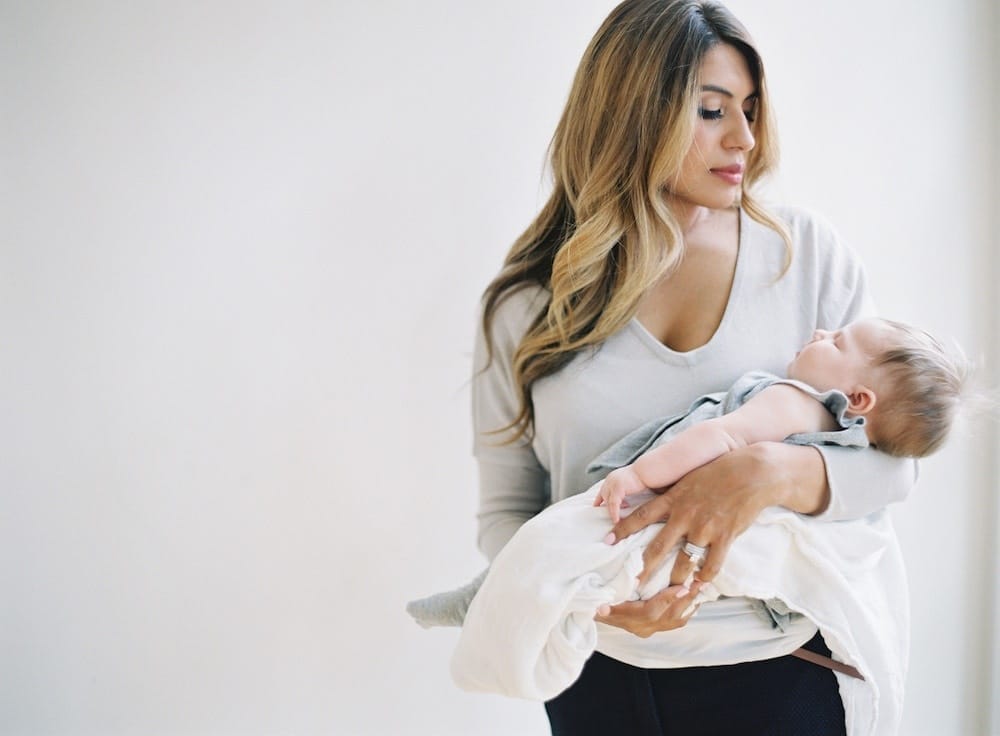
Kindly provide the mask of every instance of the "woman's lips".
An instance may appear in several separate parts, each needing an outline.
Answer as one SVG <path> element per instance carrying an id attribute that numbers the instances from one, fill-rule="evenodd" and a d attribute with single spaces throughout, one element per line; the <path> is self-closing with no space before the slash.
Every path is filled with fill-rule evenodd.
<path id="1" fill-rule="evenodd" d="M 731 166 L 710 169 L 710 172 L 732 185 L 739 185 L 742 180 L 744 169 L 743 165 L 735 165 Z"/>

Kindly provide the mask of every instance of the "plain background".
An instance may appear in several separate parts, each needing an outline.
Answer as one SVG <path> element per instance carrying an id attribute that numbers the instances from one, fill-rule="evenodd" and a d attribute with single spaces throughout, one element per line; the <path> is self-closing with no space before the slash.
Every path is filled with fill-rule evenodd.
<path id="1" fill-rule="evenodd" d="M 455 630 L 422 631 L 403 612 L 404 601 L 463 582 L 484 564 L 474 544 L 475 487 L 467 404 L 471 346 L 478 295 L 545 197 L 544 154 L 582 50 L 614 3 L 602 0 L 243 2 L 0 1 L 0 732 L 18 734 L 545 734 L 542 706 L 459 692 L 448 679 Z M 927 327 L 985 361 L 984 380 L 997 385 L 997 138 L 1000 18 L 992 0 L 802 2 L 798 0 L 733 0 L 731 7 L 756 36 L 767 66 L 783 141 L 783 172 L 769 187 L 771 198 L 820 210 L 864 257 L 882 313 Z M 907 561 L 912 597 L 912 654 L 903 734 L 1000 734 L 997 628 L 997 424 L 971 421 L 949 448 L 923 463 L 920 485 L 894 512 Z"/>

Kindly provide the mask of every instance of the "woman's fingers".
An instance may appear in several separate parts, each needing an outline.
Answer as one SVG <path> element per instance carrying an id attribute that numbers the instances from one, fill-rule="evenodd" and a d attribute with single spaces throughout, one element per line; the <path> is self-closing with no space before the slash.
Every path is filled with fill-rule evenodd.
<path id="1" fill-rule="evenodd" d="M 702 546 L 710 549 L 713 542 L 711 531 L 703 528 L 696 528 L 691 522 L 688 514 L 682 512 L 671 515 L 672 500 L 669 491 L 654 498 L 637 508 L 628 516 L 616 523 L 608 537 L 609 543 L 614 543 L 651 524 L 665 521 L 664 526 L 648 544 L 643 555 L 644 566 L 639 576 L 640 585 L 644 583 L 684 541 L 694 538 L 699 539 Z M 671 585 L 683 584 L 698 567 L 689 556 L 678 552 L 671 577 Z M 728 544 L 721 550 L 724 557 Z M 718 556 L 716 564 L 722 562 Z"/>
<path id="2" fill-rule="evenodd" d="M 705 560 L 696 574 L 699 581 L 706 582 L 710 582 L 715 579 L 722 567 L 724 561 L 732 544 L 733 537 L 728 535 L 721 535 L 716 538 L 708 549 Z"/>
<path id="3" fill-rule="evenodd" d="M 643 569 L 639 576 L 639 584 L 644 584 L 655 571 L 676 551 L 670 578 L 671 585 L 680 585 L 691 579 L 692 575 L 705 582 L 711 581 L 717 576 L 732 543 L 733 536 L 729 530 L 718 531 L 716 524 L 690 520 L 687 514 L 680 512 L 668 517 L 664 526 L 649 543 L 643 553 Z M 653 502 L 653 500 L 637 509 L 628 517 L 614 527 L 615 542 L 622 537 L 617 535 L 628 533 L 627 522 Z M 690 541 L 694 546 L 687 551 L 684 545 Z M 640 528 L 648 525 L 644 522 Z M 703 554 L 696 554 L 703 550 Z"/>
<path id="4" fill-rule="evenodd" d="M 646 601 L 630 601 L 610 607 L 605 616 L 599 611 L 595 620 L 624 629 L 643 638 L 648 637 L 657 632 L 682 627 L 693 612 L 692 603 L 698 590 L 698 583 L 689 589 L 682 586 L 670 586 Z"/>
<path id="5" fill-rule="evenodd" d="M 635 509 L 632 513 L 616 522 L 609 534 L 609 539 L 612 534 L 614 542 L 623 539 L 653 523 L 664 521 L 668 518 L 672 500 L 667 492 L 656 496 Z"/>
<path id="6" fill-rule="evenodd" d="M 640 585 L 646 582 L 653 573 L 658 570 L 670 554 L 675 551 L 687 531 L 681 519 L 674 517 L 669 517 L 663 527 L 648 544 L 643 554 L 643 569 L 638 577 Z M 687 577 L 676 580 L 671 579 L 671 585 L 683 584 Z M 641 511 L 641 508 L 632 514 Z"/>
<path id="7" fill-rule="evenodd" d="M 703 558 L 697 556 L 693 556 L 687 553 L 683 546 L 678 550 L 671 573 L 670 580 L 671 585 L 680 585 L 692 579 L 700 569 Z M 710 542 L 700 546 L 710 548 Z M 701 579 L 699 574 L 698 578 Z"/>

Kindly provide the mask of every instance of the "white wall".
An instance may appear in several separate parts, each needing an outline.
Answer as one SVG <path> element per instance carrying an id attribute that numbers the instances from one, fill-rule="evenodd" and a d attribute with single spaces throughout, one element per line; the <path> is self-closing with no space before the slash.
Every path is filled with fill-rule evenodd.
<path id="1" fill-rule="evenodd" d="M 0 732 L 16 734 L 546 734 L 541 706 L 456 692 L 446 670 L 455 631 L 421 631 L 402 612 L 408 599 L 462 582 L 483 565 L 474 545 L 475 486 L 467 415 L 469 355 L 477 296 L 543 198 L 543 155 L 581 52 L 612 1 L 404 2 L 8 2 L 0 3 L 0 678 Z M 996 181 L 982 161 L 995 160 L 995 73 L 986 50 L 988 1 L 799 3 L 794 0 L 734 0 L 732 7 L 756 35 L 767 61 L 783 136 L 785 165 L 774 195 L 824 212 L 865 257 L 883 311 L 958 339 L 972 355 L 996 350 L 992 286 L 1000 272 L 991 253 Z M 914 633 L 904 734 L 988 734 L 996 546 L 996 430 L 980 422 L 968 441 L 926 461 L 920 488 L 895 513 L 911 574 Z"/>

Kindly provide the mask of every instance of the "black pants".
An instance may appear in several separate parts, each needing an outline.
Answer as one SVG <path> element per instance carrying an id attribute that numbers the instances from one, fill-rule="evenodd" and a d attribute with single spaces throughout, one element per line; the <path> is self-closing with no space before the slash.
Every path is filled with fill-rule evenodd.
<path id="1" fill-rule="evenodd" d="M 545 704 L 553 736 L 611 736 L 618 733 L 633 736 L 720 736 L 736 733 L 742 736 L 844 736 L 846 718 L 833 671 L 790 655 L 774 659 L 730 665 L 668 669 L 644 669 L 627 665 L 595 652 L 586 664 L 580 677 L 569 689 Z M 830 655 L 819 633 L 805 648 Z"/>

